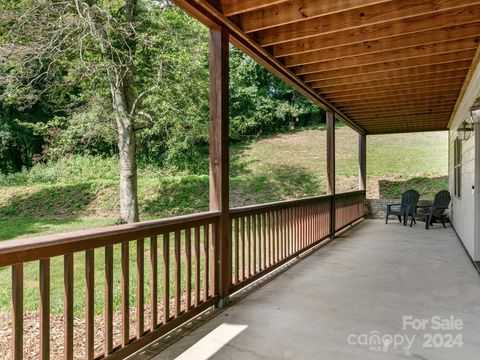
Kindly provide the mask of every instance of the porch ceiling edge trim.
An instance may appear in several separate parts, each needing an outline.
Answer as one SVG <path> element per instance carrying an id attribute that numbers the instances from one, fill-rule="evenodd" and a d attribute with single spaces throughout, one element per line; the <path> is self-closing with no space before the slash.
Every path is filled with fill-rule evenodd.
<path id="1" fill-rule="evenodd" d="M 208 27 L 222 25 L 226 27 L 230 34 L 232 43 L 283 81 L 289 84 L 296 90 L 313 101 L 325 110 L 334 111 L 338 118 L 344 122 L 353 129 L 362 134 L 367 134 L 366 130 L 353 121 L 345 114 L 303 82 L 300 78 L 282 64 L 258 44 L 254 42 L 235 24 L 231 21 L 210 3 L 204 0 L 172 0 L 173 3 Z"/>
<path id="2" fill-rule="evenodd" d="M 462 102 L 464 101 L 467 92 L 471 86 L 474 75 L 480 66 L 480 45 L 479 45 L 473 58 L 472 62 L 465 79 L 452 112 L 448 123 L 447 128 L 450 129 L 453 123 L 458 111 L 460 110 Z"/>

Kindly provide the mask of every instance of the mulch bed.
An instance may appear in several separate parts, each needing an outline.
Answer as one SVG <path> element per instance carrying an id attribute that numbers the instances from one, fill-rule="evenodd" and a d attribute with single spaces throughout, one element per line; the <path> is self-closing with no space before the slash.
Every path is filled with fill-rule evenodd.
<path id="1" fill-rule="evenodd" d="M 39 322 L 39 313 L 35 311 L 24 313 L 24 359 L 31 360 L 39 358 L 39 341 L 40 337 Z M 64 332 L 63 315 L 50 315 L 50 359 L 64 359 L 63 346 Z M 0 359 L 11 359 L 12 339 L 13 335 L 12 324 L 12 313 L 0 312 Z M 74 359 L 83 360 L 85 357 L 85 320 L 81 318 L 74 319 Z M 104 320 L 102 315 L 95 316 L 95 352 L 96 356 L 103 353 L 104 329 Z M 121 335 L 122 325 L 120 312 L 114 312 L 113 325 L 114 346 L 121 344 Z M 136 326 L 136 312 L 135 308 L 130 308 L 130 337 L 135 336 Z M 150 306 L 145 305 L 145 329 L 149 328 L 151 323 L 150 318 L 151 310 Z M 163 306 L 159 303 L 158 308 L 159 322 L 162 322 Z M 182 309 L 185 305 L 182 300 Z M 173 309 L 173 301 L 170 308 Z"/>

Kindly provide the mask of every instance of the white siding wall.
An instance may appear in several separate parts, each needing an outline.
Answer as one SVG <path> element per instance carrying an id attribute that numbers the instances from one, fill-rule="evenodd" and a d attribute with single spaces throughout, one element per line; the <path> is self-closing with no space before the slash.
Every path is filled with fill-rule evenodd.
<path id="1" fill-rule="evenodd" d="M 480 96 L 480 67 L 477 67 L 469 86 L 459 106 L 449 130 L 449 189 L 452 195 L 451 218 L 453 224 L 458 234 L 472 258 L 477 261 L 480 261 L 480 233 L 478 224 L 480 221 L 480 209 L 476 209 L 475 202 L 475 197 L 480 196 L 480 188 L 472 189 L 478 179 L 480 172 L 480 159 L 475 159 L 475 146 L 480 147 L 480 126 L 476 126 L 477 131 L 466 141 L 462 142 L 462 171 L 461 198 L 454 197 L 454 173 L 453 169 L 454 159 L 454 141 L 457 135 L 457 129 L 461 122 L 468 118 L 469 114 L 469 109 L 476 97 Z"/>
<path id="2" fill-rule="evenodd" d="M 454 226 L 458 234 L 471 256 L 475 257 L 474 226 L 475 219 L 474 208 L 474 196 L 472 193 L 472 187 L 475 181 L 475 159 L 474 136 L 462 143 L 462 169 L 461 192 L 461 198 L 454 196 L 454 179 L 453 175 L 454 151 L 454 147 L 453 143 L 457 135 L 457 126 L 449 131 L 449 190 L 452 195 L 451 214 L 451 218 Z"/>

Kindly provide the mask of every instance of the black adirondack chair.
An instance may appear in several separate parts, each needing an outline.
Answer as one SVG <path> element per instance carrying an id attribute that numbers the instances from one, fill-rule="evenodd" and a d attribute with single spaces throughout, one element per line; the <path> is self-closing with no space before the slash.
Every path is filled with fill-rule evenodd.
<path id="1" fill-rule="evenodd" d="M 445 229 L 446 227 L 445 223 L 450 221 L 445 212 L 449 205 L 451 200 L 451 194 L 446 190 L 442 190 L 435 195 L 434 200 L 432 205 L 428 206 L 416 206 L 415 213 L 411 215 L 412 217 L 410 224 L 411 227 L 413 222 L 414 222 L 417 215 L 417 209 L 422 208 L 427 209 L 422 215 L 423 219 L 426 223 L 426 229 L 428 229 L 433 225 L 434 221 L 440 221 Z"/>
<path id="2" fill-rule="evenodd" d="M 385 223 L 387 224 L 390 216 L 396 216 L 401 224 L 403 218 L 403 224 L 407 226 L 408 218 L 409 216 L 414 214 L 420 195 L 416 190 L 410 189 L 402 194 L 401 203 L 387 204 L 386 219 Z"/>

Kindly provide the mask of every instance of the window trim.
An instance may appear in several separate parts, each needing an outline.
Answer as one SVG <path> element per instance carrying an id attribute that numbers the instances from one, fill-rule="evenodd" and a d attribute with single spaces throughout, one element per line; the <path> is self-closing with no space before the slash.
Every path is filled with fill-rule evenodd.
<path id="1" fill-rule="evenodd" d="M 454 165 L 453 169 L 454 173 L 454 196 L 461 200 L 462 173 L 462 145 L 461 140 L 457 137 L 454 141 Z"/>

